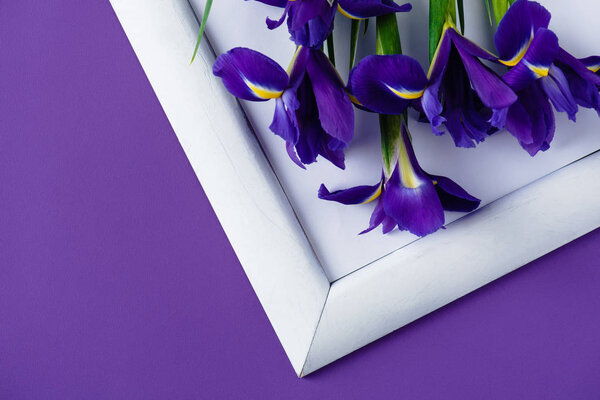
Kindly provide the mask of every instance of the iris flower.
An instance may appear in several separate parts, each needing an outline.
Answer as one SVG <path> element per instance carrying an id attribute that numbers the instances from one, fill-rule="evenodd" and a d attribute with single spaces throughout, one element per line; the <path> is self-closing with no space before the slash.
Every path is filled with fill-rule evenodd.
<path id="1" fill-rule="evenodd" d="M 383 224 L 383 234 L 391 232 L 396 227 L 402 231 L 408 231 L 418 236 L 425 236 L 439 230 L 445 223 L 444 210 L 450 211 L 471 212 L 479 206 L 480 200 L 472 196 L 457 184 L 446 177 L 431 175 L 423 171 L 417 162 L 405 121 L 401 117 L 398 136 L 393 144 L 393 157 L 387 161 L 384 155 L 384 170 L 381 181 L 371 186 L 360 186 L 331 193 L 323 184 L 318 191 L 319 198 L 348 205 L 366 204 L 377 200 L 377 204 L 371 216 L 369 227 L 360 234 L 366 233 Z"/>
<path id="2" fill-rule="evenodd" d="M 430 122 L 434 133 L 441 136 L 444 132 L 440 125 L 444 125 L 458 147 L 475 147 L 477 143 L 484 141 L 487 135 L 493 131 L 491 124 L 497 111 L 507 108 L 517 100 L 516 94 L 490 69 L 481 60 L 497 61 L 495 56 L 462 36 L 451 23 L 445 23 L 439 44 L 432 61 L 428 75 L 429 85 L 423 95 L 421 104 L 424 112 Z"/>
<path id="3" fill-rule="evenodd" d="M 424 112 L 430 122 L 434 133 L 441 136 L 444 132 L 441 126 L 444 124 L 458 147 L 474 147 L 476 143 L 481 142 L 493 129 L 490 123 L 495 110 L 503 110 L 516 101 L 517 96 L 498 76 L 480 61 L 480 59 L 497 60 L 495 56 L 479 47 L 458 33 L 453 25 L 447 23 L 444 27 L 440 43 L 433 59 L 428 78 L 419 63 L 412 58 L 402 55 L 374 56 L 367 57 L 356 66 L 351 72 L 349 89 L 355 97 L 355 103 L 375 112 L 394 115 L 401 114 L 411 105 Z"/>
<path id="4" fill-rule="evenodd" d="M 575 121 L 578 110 L 578 105 L 599 110 L 600 101 L 597 87 L 600 83 L 600 77 L 594 74 L 594 59 L 588 59 L 590 68 L 560 47 L 558 37 L 548 27 L 552 16 L 545 8 L 536 2 L 525 0 L 516 0 L 500 23 L 494 39 L 500 58 L 500 62 L 511 68 L 502 78 L 518 95 L 518 100 L 498 116 L 498 126 L 504 125 L 509 132 L 518 139 L 522 147 L 532 155 L 549 148 L 555 132 L 555 120 L 551 103 L 558 112 L 566 112 L 570 119 Z"/>
<path id="5" fill-rule="evenodd" d="M 267 25 L 269 29 L 274 29 L 282 25 L 287 16 L 288 29 L 292 39 L 297 45 L 316 48 L 320 47 L 333 30 L 333 24 L 336 10 L 348 18 L 357 19 L 363 19 L 396 12 L 408 12 L 412 8 L 410 4 L 400 6 L 389 0 L 257 0 L 266 4 L 284 8 L 284 12 L 278 21 L 267 18 Z"/>
<path id="6" fill-rule="evenodd" d="M 300 167 L 315 162 L 319 154 L 340 168 L 344 169 L 344 150 L 352 139 L 354 132 L 354 115 L 352 105 L 345 91 L 344 84 L 329 60 L 321 50 L 299 46 L 287 72 L 272 59 L 256 51 L 245 48 L 235 48 L 218 57 L 213 67 L 213 73 L 222 79 L 225 86 L 233 95 L 241 99 L 252 101 L 264 101 L 275 99 L 276 103 L 274 117 L 270 129 L 286 141 L 286 149 L 291 159 Z"/>

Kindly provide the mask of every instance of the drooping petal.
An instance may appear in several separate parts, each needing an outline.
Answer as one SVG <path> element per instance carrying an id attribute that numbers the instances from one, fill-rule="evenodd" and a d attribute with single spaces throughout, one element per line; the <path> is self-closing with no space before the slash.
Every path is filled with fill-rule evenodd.
<path id="1" fill-rule="evenodd" d="M 404 112 L 412 100 L 418 99 L 422 96 L 427 85 L 427 79 L 425 73 L 419 63 L 413 58 L 402 55 L 388 55 L 386 56 L 369 56 L 362 60 L 353 70 L 351 76 L 351 85 L 353 93 L 361 104 L 371 110 L 385 114 L 400 114 Z"/>
<path id="2" fill-rule="evenodd" d="M 379 198 L 382 190 L 383 182 L 378 182 L 377 184 L 370 186 L 359 186 L 339 191 L 331 192 L 322 184 L 319 189 L 318 193 L 318 197 L 323 200 L 332 201 L 347 205 L 366 204 Z"/>
<path id="3" fill-rule="evenodd" d="M 265 101 L 274 98 L 280 97 L 287 86 L 289 82 L 288 76 L 284 70 L 274 61 L 268 57 L 256 51 L 245 48 L 235 48 L 218 57 L 213 66 L 213 74 L 223 79 L 224 86 L 235 96 L 242 99 L 254 101 Z"/>
<path id="4" fill-rule="evenodd" d="M 592 56 L 580 60 L 585 66 L 589 70 L 594 73 L 598 74 L 600 70 L 600 56 Z"/>
<path id="5" fill-rule="evenodd" d="M 298 139 L 295 145 L 295 149 L 300 159 L 303 164 L 309 164 L 315 162 L 319 154 L 341 169 L 345 169 L 344 158 L 344 150 L 347 144 L 336 139 L 326 132 L 323 128 L 319 119 L 319 110 L 313 89 L 313 85 L 307 73 L 296 91 L 299 107 L 296 112 L 296 123 L 298 127 Z"/>
<path id="6" fill-rule="evenodd" d="M 545 151 L 549 148 L 554 136 L 555 126 L 554 112 L 546 96 L 540 87 L 541 83 L 538 81 L 519 93 L 519 101 L 513 105 L 507 117 L 506 126 L 507 130 L 519 140 L 520 144 L 531 156 L 535 156 L 539 151 Z M 517 105 L 521 105 L 522 109 L 516 109 Z"/>
<path id="7" fill-rule="evenodd" d="M 437 82 L 429 86 L 425 91 L 421 101 L 421 105 L 424 113 L 429 121 L 433 132 L 436 135 L 441 135 L 445 132 L 442 126 L 447 120 L 441 115 L 443 111 L 443 107 L 439 99 L 439 90 L 441 81 L 438 80 Z"/>
<path id="8" fill-rule="evenodd" d="M 578 106 L 570 90 L 568 82 L 563 72 L 559 68 L 554 65 L 552 65 L 550 69 L 550 75 L 540 79 L 541 86 L 545 93 L 551 101 L 557 111 L 562 112 L 566 112 L 571 120 L 576 121 L 576 115 L 578 111 Z"/>
<path id="9" fill-rule="evenodd" d="M 270 130 L 286 141 L 294 145 L 298 142 L 298 131 L 295 120 L 295 113 L 299 105 L 294 95 L 290 93 L 290 95 L 284 94 L 284 96 L 290 98 L 287 102 L 282 98 L 276 99 L 276 105 L 273 120 L 270 126 Z"/>
<path id="10" fill-rule="evenodd" d="M 443 208 L 440 199 L 432 182 L 428 179 L 415 188 L 407 188 L 402 185 L 398 165 L 390 178 L 386 184 L 383 194 L 383 205 L 385 213 L 389 216 L 392 217 L 399 227 L 421 237 L 433 233 L 442 227 L 445 222 Z"/>
<path id="11" fill-rule="evenodd" d="M 411 11 L 412 7 L 410 3 L 407 3 L 401 6 L 390 0 L 338 0 L 338 11 L 345 16 L 352 19 L 362 19 L 379 16 L 391 13 L 402 12 L 407 12 Z"/>
<path id="12" fill-rule="evenodd" d="M 475 138 L 470 135 L 465 128 L 463 124 L 462 114 L 459 109 L 451 109 L 446 114 L 446 126 L 451 136 L 454 141 L 456 146 L 462 148 L 474 148 L 479 141 L 474 141 Z"/>
<path id="13" fill-rule="evenodd" d="M 506 118 L 505 128 L 522 144 L 531 144 L 534 142 L 532 121 L 527 111 L 520 101 L 516 101 L 508 110 Z"/>
<path id="14" fill-rule="evenodd" d="M 281 8 L 285 7 L 288 2 L 288 0 L 255 0 L 265 4 L 277 7 L 281 7 Z"/>
<path id="15" fill-rule="evenodd" d="M 333 30 L 334 20 L 337 7 L 337 0 L 331 2 L 323 0 L 298 0 L 291 1 L 287 19 L 288 29 L 292 39 L 297 45 L 315 48 L 320 47 L 325 40 Z"/>
<path id="16" fill-rule="evenodd" d="M 297 153 L 296 153 L 294 145 L 290 142 L 286 142 L 286 150 L 291 160 L 302 169 L 306 169 L 305 165 L 304 165 L 298 157 Z"/>
<path id="17" fill-rule="evenodd" d="M 451 35 L 447 34 L 450 28 L 443 30 L 442 36 L 432 60 L 429 70 L 427 75 L 431 85 L 435 84 L 442 79 L 448 63 L 452 47 L 452 42 Z"/>
<path id="18" fill-rule="evenodd" d="M 481 202 L 481 200 L 471 195 L 455 182 L 446 177 L 433 175 L 428 175 L 431 180 L 432 180 L 444 210 L 462 212 L 470 212 L 478 208 Z"/>
<path id="19" fill-rule="evenodd" d="M 365 234 L 371 231 L 386 221 L 390 219 L 385 213 L 383 206 L 383 202 L 380 198 L 370 218 L 369 227 L 360 233 L 360 235 Z M 385 232 L 385 226 L 384 228 L 384 233 L 387 233 L 393 229 L 393 227 L 389 231 Z M 394 225 L 395 227 L 395 222 Z"/>
<path id="20" fill-rule="evenodd" d="M 561 47 L 558 53 L 556 60 L 557 62 L 565 65 L 578 75 L 583 79 L 587 81 L 596 86 L 600 86 L 600 76 L 596 75 L 594 70 L 592 69 L 596 67 L 594 64 L 600 62 L 600 57 L 594 61 L 594 57 L 587 58 L 585 62 L 590 62 L 595 66 L 591 68 L 570 54 Z"/>
<path id="21" fill-rule="evenodd" d="M 488 60 L 493 61 L 497 61 L 497 56 L 490 52 L 482 48 L 478 45 L 460 34 L 455 28 L 449 28 L 447 32 L 455 46 L 460 49 L 464 53 L 468 54 L 474 57 Z"/>
<path id="22" fill-rule="evenodd" d="M 318 116 L 322 127 L 328 134 L 346 144 L 352 140 L 354 133 L 354 112 L 352 104 L 345 91 L 344 85 L 337 72 L 329 60 L 321 50 L 311 49 L 311 57 L 307 65 L 307 71 L 311 81 L 318 109 Z"/>
<path id="23" fill-rule="evenodd" d="M 268 17 L 266 19 L 266 24 L 268 28 L 268 29 L 273 30 L 277 28 L 282 25 L 285 20 L 287 16 L 292 3 L 291 2 L 286 0 L 284 6 L 285 8 L 282 14 L 278 20 L 274 20 Z"/>
<path id="24" fill-rule="evenodd" d="M 517 96 L 507 84 L 490 69 L 486 66 L 477 58 L 465 50 L 463 46 L 456 46 L 459 53 L 473 89 L 476 91 L 484 105 L 490 108 L 497 109 L 505 108 L 511 105 L 517 100 Z"/>
<path id="25" fill-rule="evenodd" d="M 541 28 L 548 29 L 551 19 L 551 13 L 547 9 L 537 2 L 533 1 L 529 1 L 529 11 L 531 18 L 534 33 L 536 32 Z"/>
<path id="26" fill-rule="evenodd" d="M 499 24 L 494 39 L 495 46 L 498 51 L 501 62 L 506 65 L 511 67 L 517 65 L 524 56 L 527 51 L 535 33 L 532 19 L 530 11 L 530 5 L 528 0 L 517 0 L 509 9 Z"/>
<path id="27" fill-rule="evenodd" d="M 514 91 L 519 91 L 527 86 L 536 80 L 548 75 L 550 67 L 557 57 L 559 52 L 558 37 L 551 31 L 543 28 L 538 30 L 527 52 L 521 61 L 513 68 L 502 76 L 504 80 Z"/>

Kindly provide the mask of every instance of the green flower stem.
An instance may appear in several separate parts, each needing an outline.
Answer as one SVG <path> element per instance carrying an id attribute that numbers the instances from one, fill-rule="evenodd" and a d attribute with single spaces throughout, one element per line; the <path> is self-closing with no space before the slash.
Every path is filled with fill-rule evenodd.
<path id="1" fill-rule="evenodd" d="M 351 22 L 351 27 L 350 50 L 350 55 L 349 70 L 352 70 L 356 62 L 356 54 L 358 42 L 361 20 L 357 20 L 353 19 Z"/>
<path id="2" fill-rule="evenodd" d="M 429 51 L 430 61 L 432 61 L 443 31 L 444 25 L 448 22 L 455 26 L 457 21 L 456 10 L 456 0 L 430 0 L 429 15 Z"/>
<path id="3" fill-rule="evenodd" d="M 333 31 L 327 38 L 327 53 L 332 65 L 335 66 L 335 53 L 334 44 Z"/>
<path id="4" fill-rule="evenodd" d="M 510 7 L 516 0 L 484 0 L 490 17 L 490 22 L 492 22 L 492 13 L 497 26 L 500 22 Z"/>
<path id="5" fill-rule="evenodd" d="M 399 145 L 401 141 L 401 129 L 405 116 L 395 115 L 385 115 L 381 114 L 379 117 L 381 136 L 382 156 L 386 178 L 389 178 L 398 159 L 398 155 Z M 402 50 L 399 32 L 395 14 L 389 14 L 376 18 L 376 53 L 379 55 L 386 55 L 401 54 Z"/>

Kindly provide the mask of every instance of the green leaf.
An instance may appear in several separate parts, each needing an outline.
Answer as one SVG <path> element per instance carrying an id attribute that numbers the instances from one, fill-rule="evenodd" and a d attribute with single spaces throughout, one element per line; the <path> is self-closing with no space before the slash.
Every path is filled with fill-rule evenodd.
<path id="1" fill-rule="evenodd" d="M 385 55 L 402 54 L 402 51 L 399 33 L 396 16 L 395 14 L 388 14 L 376 18 L 376 53 L 379 55 Z"/>
<path id="2" fill-rule="evenodd" d="M 465 24 L 464 11 L 464 7 L 463 0 L 457 0 L 458 12 L 460 24 L 461 32 L 464 36 L 465 30 Z"/>
<path id="3" fill-rule="evenodd" d="M 193 62 L 197 54 L 204 32 L 207 20 L 209 15 L 213 0 L 207 0 L 203 14 L 200 28 L 197 41 L 192 58 L 190 63 L 194 63 Z"/>
<path id="4" fill-rule="evenodd" d="M 455 0 L 430 0 L 429 7 L 429 49 L 430 61 L 432 60 L 439 43 L 443 31 L 444 25 L 448 22 L 456 25 L 456 4 Z"/>
<path id="5" fill-rule="evenodd" d="M 335 51 L 334 44 L 333 31 L 327 38 L 327 53 L 330 60 L 333 66 L 335 66 Z"/>
<path id="6" fill-rule="evenodd" d="M 350 50 L 350 59 L 349 68 L 351 71 L 356 62 L 356 53 L 358 42 L 361 20 L 357 20 L 353 19 L 351 23 L 351 27 Z"/>
<path id="7" fill-rule="evenodd" d="M 367 33 L 370 19 L 369 20 L 368 18 L 364 20 L 365 22 L 363 34 L 364 37 Z"/>
<path id="8" fill-rule="evenodd" d="M 509 8 L 516 0 L 490 0 L 493 8 L 493 11 L 495 19 L 496 25 L 498 25 L 508 10 Z"/>
<path id="9" fill-rule="evenodd" d="M 489 19 L 489 22 L 492 27 L 493 25 L 493 20 L 492 11 L 490 5 L 490 0 L 483 0 L 485 4 Z"/>

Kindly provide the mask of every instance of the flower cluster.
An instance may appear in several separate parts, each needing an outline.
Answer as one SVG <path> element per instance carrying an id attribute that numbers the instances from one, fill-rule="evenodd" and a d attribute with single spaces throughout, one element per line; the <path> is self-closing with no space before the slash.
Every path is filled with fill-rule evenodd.
<path id="1" fill-rule="evenodd" d="M 277 22 L 267 18 L 266 23 L 269 29 L 275 29 L 287 21 L 288 30 L 297 48 L 287 72 L 269 57 L 248 48 L 235 48 L 217 58 L 213 68 L 214 74 L 222 78 L 225 85 L 232 94 L 239 98 L 252 101 L 266 101 L 275 98 L 275 113 L 270 129 L 286 141 L 286 149 L 291 159 L 302 168 L 314 162 L 321 156 L 340 168 L 345 168 L 344 153 L 354 135 L 354 111 L 343 81 L 330 61 L 321 49 L 323 43 L 332 32 L 336 12 L 353 19 L 362 19 L 390 13 L 411 11 L 410 4 L 400 6 L 388 0 L 258 0 L 269 5 L 285 8 L 281 17 Z"/>
<path id="2" fill-rule="evenodd" d="M 457 147 L 473 148 L 492 134 L 506 128 L 531 156 L 549 148 L 555 133 L 555 111 L 566 113 L 573 122 L 580 107 L 595 109 L 600 116 L 600 57 L 577 59 L 560 46 L 557 36 L 549 28 L 551 15 L 542 5 L 530 0 L 515 0 L 498 24 L 494 40 L 498 56 L 484 49 L 465 37 L 456 27 L 455 0 L 430 0 L 431 10 L 442 10 L 440 15 L 430 14 L 437 25 L 430 24 L 430 35 L 440 33 L 431 43 L 431 63 L 427 73 L 415 59 L 402 54 L 395 13 L 411 11 L 411 4 L 398 5 L 391 0 L 257 0 L 284 10 L 278 20 L 266 19 L 267 28 L 276 29 L 286 22 L 291 39 L 297 46 L 287 71 L 267 56 L 247 48 L 235 48 L 217 58 L 213 70 L 231 93 L 241 99 L 252 101 L 275 100 L 275 111 L 270 129 L 285 141 L 287 152 L 294 163 L 303 168 L 321 156 L 340 168 L 345 168 L 344 152 L 354 136 L 354 107 L 380 114 L 383 166 L 382 179 L 376 184 L 331 192 L 322 184 L 317 194 L 322 199 L 347 204 L 364 204 L 377 201 L 367 232 L 381 225 L 385 234 L 397 228 L 421 236 L 431 234 L 445 225 L 444 211 L 470 212 L 479 206 L 480 201 L 447 177 L 427 174 L 419 165 L 408 131 L 407 109 L 414 108 L 430 124 L 433 134 L 441 135 L 448 132 Z M 367 56 L 351 69 L 346 85 L 322 48 L 332 33 L 336 13 L 356 21 L 377 17 L 377 55 Z M 505 74 L 494 72 L 505 67 Z"/>

